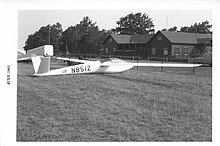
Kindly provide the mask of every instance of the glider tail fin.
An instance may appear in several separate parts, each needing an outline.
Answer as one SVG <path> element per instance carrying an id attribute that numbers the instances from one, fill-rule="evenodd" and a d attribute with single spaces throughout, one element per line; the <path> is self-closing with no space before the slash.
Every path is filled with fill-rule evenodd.
<path id="1" fill-rule="evenodd" d="M 46 73 L 50 71 L 50 57 L 43 57 L 37 56 L 35 57 L 31 57 L 35 73 L 35 75 L 40 74 Z"/>

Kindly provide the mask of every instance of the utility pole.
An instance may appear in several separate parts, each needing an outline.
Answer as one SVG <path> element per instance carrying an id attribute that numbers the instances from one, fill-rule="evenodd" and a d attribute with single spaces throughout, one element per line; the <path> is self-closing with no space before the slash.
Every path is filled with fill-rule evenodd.
<path id="1" fill-rule="evenodd" d="M 50 28 L 51 30 L 50 25 L 48 25 L 49 29 L 48 27 L 48 43 L 50 46 Z"/>
<path id="2" fill-rule="evenodd" d="M 166 28 L 168 31 L 168 16 L 166 16 Z"/>
<path id="3" fill-rule="evenodd" d="M 66 56 L 70 55 L 69 54 L 68 47 L 66 43 Z"/>

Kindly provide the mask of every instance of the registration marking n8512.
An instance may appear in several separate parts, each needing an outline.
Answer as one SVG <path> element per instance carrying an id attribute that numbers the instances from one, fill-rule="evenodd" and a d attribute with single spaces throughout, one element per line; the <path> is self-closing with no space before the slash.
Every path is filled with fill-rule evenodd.
<path id="1" fill-rule="evenodd" d="M 90 65 L 80 65 L 82 66 L 78 66 L 71 68 L 71 71 L 73 74 L 76 73 L 88 72 L 92 70 L 91 69 Z"/>

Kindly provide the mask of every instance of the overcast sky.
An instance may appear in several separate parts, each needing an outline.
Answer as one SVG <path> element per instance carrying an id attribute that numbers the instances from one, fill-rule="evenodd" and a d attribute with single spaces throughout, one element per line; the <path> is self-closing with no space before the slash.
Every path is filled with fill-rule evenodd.
<path id="1" fill-rule="evenodd" d="M 73 26 L 77 24 L 81 21 L 83 17 L 88 16 L 94 22 L 96 22 L 100 29 L 104 29 L 108 30 L 117 26 L 116 22 L 121 18 L 119 17 L 124 17 L 130 13 L 138 13 L 136 12 L 146 13 L 153 20 L 153 24 L 155 25 L 154 29 L 157 31 L 167 27 L 169 28 L 174 26 L 178 26 L 178 30 L 183 26 L 188 26 L 192 25 L 196 22 L 199 23 L 208 20 L 212 25 L 212 11 L 208 10 L 18 10 L 18 49 L 23 49 L 26 40 L 28 35 L 32 34 L 36 31 L 41 27 L 50 24 L 54 24 L 59 21 L 62 25 L 64 31 L 66 29 L 70 26 Z"/>

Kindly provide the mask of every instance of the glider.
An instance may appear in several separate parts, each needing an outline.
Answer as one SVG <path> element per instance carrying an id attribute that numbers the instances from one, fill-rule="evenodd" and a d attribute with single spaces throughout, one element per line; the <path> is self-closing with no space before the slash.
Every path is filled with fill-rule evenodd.
<path id="1" fill-rule="evenodd" d="M 55 59 L 77 62 L 81 64 L 79 64 L 75 65 L 61 68 L 52 70 L 50 70 L 50 61 L 51 57 L 34 56 L 36 57 L 31 57 L 34 68 L 35 74 L 34 72 L 34 76 L 42 76 L 57 75 L 74 74 L 78 74 L 99 73 L 120 73 L 128 70 L 134 67 L 135 66 L 158 67 L 181 67 L 179 68 L 186 67 L 192 68 L 194 67 L 198 67 L 202 65 L 203 64 L 179 64 L 173 63 L 175 64 L 161 63 L 133 63 L 129 62 L 116 58 L 112 58 L 105 60 L 97 60 L 93 61 L 89 60 L 82 60 L 78 59 L 62 58 L 59 57 Z"/>

